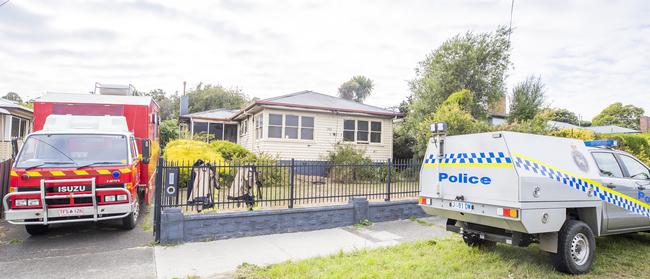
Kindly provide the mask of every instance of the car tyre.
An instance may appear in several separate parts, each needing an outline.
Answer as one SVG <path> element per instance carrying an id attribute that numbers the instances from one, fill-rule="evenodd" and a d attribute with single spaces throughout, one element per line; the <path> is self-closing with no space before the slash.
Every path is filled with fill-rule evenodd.
<path id="1" fill-rule="evenodd" d="M 584 222 L 577 220 L 567 220 L 561 229 L 558 236 L 558 252 L 552 255 L 553 261 L 556 269 L 562 272 L 572 274 L 583 274 L 589 272 L 594 261 L 596 248 L 595 237 L 590 227 Z"/>
<path id="2" fill-rule="evenodd" d="M 122 225 L 123 229 L 127 230 L 131 230 L 135 228 L 137 224 L 137 220 L 139 216 L 140 207 L 138 195 L 133 195 L 137 198 L 134 202 L 135 210 L 128 215 L 122 218 Z"/>

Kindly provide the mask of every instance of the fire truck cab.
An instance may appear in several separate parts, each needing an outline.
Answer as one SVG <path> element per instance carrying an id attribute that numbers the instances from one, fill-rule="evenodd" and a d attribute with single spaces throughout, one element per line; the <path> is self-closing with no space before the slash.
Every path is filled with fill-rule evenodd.
<path id="1" fill-rule="evenodd" d="M 16 156 L 11 172 L 9 193 L 2 200 L 6 219 L 10 224 L 25 225 L 29 234 L 40 234 L 45 232 L 50 224 L 121 219 L 124 229 L 134 229 L 139 214 L 140 202 L 149 203 L 153 197 L 155 165 L 158 158 L 158 106 L 150 97 L 91 94 L 69 94 L 49 93 L 35 102 L 34 133 L 28 135 Z"/>

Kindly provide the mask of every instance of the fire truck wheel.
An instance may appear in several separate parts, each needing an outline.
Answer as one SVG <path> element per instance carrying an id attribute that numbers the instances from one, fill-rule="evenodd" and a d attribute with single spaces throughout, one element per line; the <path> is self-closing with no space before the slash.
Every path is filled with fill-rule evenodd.
<path id="1" fill-rule="evenodd" d="M 44 233 L 48 230 L 49 225 L 25 225 L 26 231 L 31 235 L 40 235 Z"/>
<path id="2" fill-rule="evenodd" d="M 558 241 L 558 252 L 552 255 L 555 267 L 560 271 L 571 274 L 582 274 L 588 272 L 591 268 L 594 259 L 596 246 L 594 234 L 589 226 L 584 222 L 576 220 L 567 220 L 559 232 Z"/>
<path id="3" fill-rule="evenodd" d="M 137 221 L 139 214 L 140 205 L 139 202 L 138 195 L 135 195 L 136 198 L 134 202 L 134 207 L 135 205 L 134 211 L 122 219 L 122 227 L 127 230 L 130 230 L 136 227 Z"/>

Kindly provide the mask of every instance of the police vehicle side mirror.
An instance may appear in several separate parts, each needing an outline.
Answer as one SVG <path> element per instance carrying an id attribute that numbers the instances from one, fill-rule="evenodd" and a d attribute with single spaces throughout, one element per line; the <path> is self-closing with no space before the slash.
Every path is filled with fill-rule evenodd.
<path id="1" fill-rule="evenodd" d="M 151 150 L 151 143 L 149 139 L 145 139 L 143 140 L 142 141 L 142 159 L 143 163 L 147 164 L 150 162 Z"/>
<path id="2" fill-rule="evenodd" d="M 15 159 L 17 155 L 18 151 L 18 140 L 17 138 L 13 138 L 11 141 L 12 153 L 12 158 Z"/>

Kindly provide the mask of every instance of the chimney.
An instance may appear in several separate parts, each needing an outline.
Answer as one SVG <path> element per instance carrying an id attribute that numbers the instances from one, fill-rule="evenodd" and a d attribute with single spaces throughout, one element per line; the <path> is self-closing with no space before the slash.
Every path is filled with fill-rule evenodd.
<path id="1" fill-rule="evenodd" d="M 648 132 L 648 131 L 650 128 L 650 117 L 648 116 L 641 116 L 640 119 L 640 128 L 641 132 Z"/>

